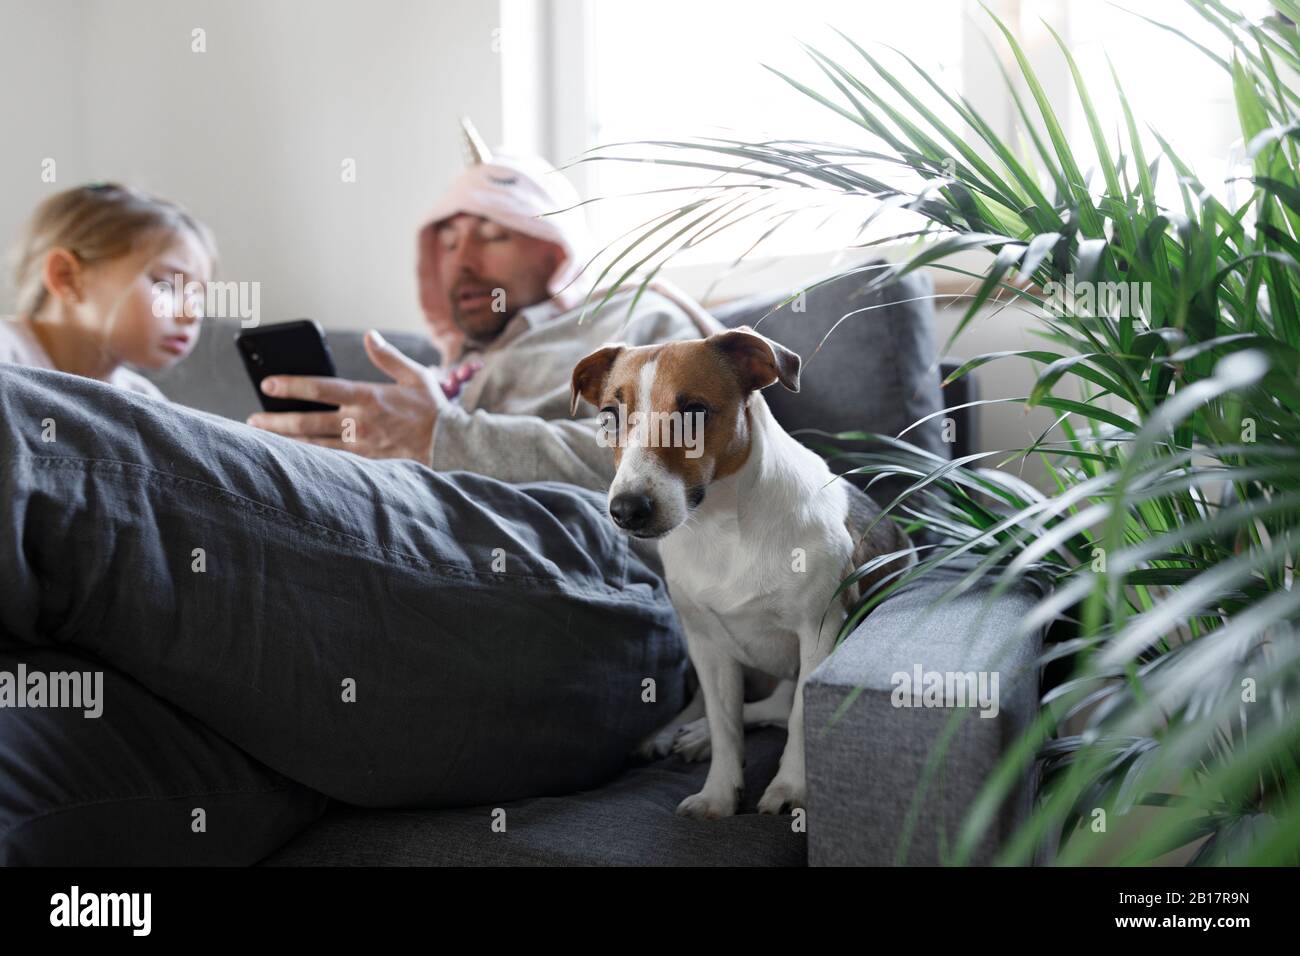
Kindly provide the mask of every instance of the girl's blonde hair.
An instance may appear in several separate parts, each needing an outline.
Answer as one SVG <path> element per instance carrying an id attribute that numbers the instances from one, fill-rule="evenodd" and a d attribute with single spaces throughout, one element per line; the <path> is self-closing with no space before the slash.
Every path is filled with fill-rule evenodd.
<path id="1" fill-rule="evenodd" d="M 65 248 L 86 264 L 110 260 L 132 253 L 154 236 L 162 249 L 171 238 L 188 230 L 204 248 L 215 267 L 217 251 L 211 231 L 179 205 L 129 187 L 111 183 L 95 183 L 66 190 L 45 199 L 34 212 L 14 250 L 14 281 L 17 292 L 17 314 L 34 316 L 48 298 L 42 274 L 45 257 L 54 248 Z"/>

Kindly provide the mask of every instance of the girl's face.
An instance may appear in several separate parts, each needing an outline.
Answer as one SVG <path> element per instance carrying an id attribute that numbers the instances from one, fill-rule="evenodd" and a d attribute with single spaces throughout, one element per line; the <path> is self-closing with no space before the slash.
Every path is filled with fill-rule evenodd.
<path id="1" fill-rule="evenodd" d="M 153 370 L 168 368 L 187 356 L 196 344 L 203 315 L 204 291 L 211 276 L 211 261 L 199 240 L 187 230 L 180 230 L 160 249 L 157 243 L 149 243 L 142 250 L 120 258 L 87 266 L 83 273 L 83 298 L 77 310 L 79 323 L 100 333 L 106 350 L 113 360 Z M 197 283 L 186 295 L 185 285 Z"/>

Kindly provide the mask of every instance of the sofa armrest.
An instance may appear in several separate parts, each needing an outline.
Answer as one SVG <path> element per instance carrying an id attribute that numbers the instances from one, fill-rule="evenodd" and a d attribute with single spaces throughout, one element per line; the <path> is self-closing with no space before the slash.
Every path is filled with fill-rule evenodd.
<path id="1" fill-rule="evenodd" d="M 968 809 L 1005 752 L 1037 713 L 1039 694 L 1037 660 L 1043 634 L 1011 640 L 1017 626 L 1041 597 L 1038 588 L 1027 581 L 992 600 L 982 586 L 942 604 L 938 599 L 969 565 L 936 571 L 902 589 L 876 608 L 808 679 L 804 696 L 808 794 L 808 848 L 810 865 L 940 864 L 946 861 Z M 1000 844 L 1032 805 L 1035 774 L 1028 773 L 1013 792 L 967 862 L 990 863 Z M 974 675 L 974 683 L 954 683 L 945 704 L 928 707 L 924 692 L 929 673 Z M 957 686 L 974 688 L 976 701 L 967 707 L 958 706 Z M 922 791 L 929 761 L 937 761 Z M 913 695 L 918 670 L 922 678 Z M 944 750 L 943 737 L 953 733 Z"/>

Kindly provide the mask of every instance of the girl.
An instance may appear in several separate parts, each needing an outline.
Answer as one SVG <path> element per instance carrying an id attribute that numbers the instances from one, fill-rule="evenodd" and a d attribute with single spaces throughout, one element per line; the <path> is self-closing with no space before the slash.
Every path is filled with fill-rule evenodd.
<path id="1" fill-rule="evenodd" d="M 177 205 L 116 184 L 94 184 L 63 191 L 42 202 L 29 222 L 16 251 L 15 285 L 18 291 L 18 315 L 0 321 L 0 361 L 67 372 L 96 379 L 157 398 L 165 397 L 152 383 L 125 365 L 160 371 L 182 360 L 195 347 L 202 315 L 202 295 L 185 297 L 186 283 L 208 283 L 215 265 L 216 247 L 209 230 Z"/>

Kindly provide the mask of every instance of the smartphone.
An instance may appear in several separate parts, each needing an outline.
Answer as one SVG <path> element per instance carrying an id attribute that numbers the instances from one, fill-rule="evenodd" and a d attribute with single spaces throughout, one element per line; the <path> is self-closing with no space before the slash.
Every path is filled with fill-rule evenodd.
<path id="1" fill-rule="evenodd" d="M 264 410 L 268 412 L 337 410 L 338 406 L 296 399 L 285 399 L 265 395 L 261 390 L 261 382 L 268 376 L 283 375 L 335 376 L 335 366 L 322 329 L 314 320 L 304 319 L 243 330 L 236 335 L 236 345 Z"/>

